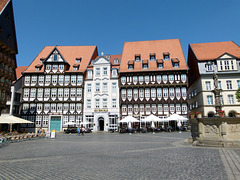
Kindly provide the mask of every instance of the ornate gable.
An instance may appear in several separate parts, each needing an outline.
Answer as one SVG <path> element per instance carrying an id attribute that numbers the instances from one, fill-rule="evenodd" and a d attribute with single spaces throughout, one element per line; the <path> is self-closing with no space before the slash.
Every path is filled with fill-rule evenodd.
<path id="1" fill-rule="evenodd" d="M 106 58 L 102 56 L 101 56 L 93 62 L 93 65 L 108 64 L 110 64 L 110 61 Z"/>
<path id="2" fill-rule="evenodd" d="M 63 62 L 67 63 L 67 62 L 63 57 L 57 48 L 56 46 L 53 50 L 43 62 L 45 63 L 48 62 L 46 63 L 50 62 L 54 62 L 52 63 L 59 62 Z"/>

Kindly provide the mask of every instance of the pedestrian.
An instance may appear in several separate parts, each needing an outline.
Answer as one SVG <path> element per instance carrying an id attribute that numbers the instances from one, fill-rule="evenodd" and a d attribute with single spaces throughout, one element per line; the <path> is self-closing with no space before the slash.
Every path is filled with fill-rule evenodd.
<path id="1" fill-rule="evenodd" d="M 84 136 L 85 131 L 85 127 L 82 127 L 82 135 Z"/>
<path id="2" fill-rule="evenodd" d="M 79 126 L 77 130 L 77 135 L 80 136 L 80 131 L 81 131 Z"/>

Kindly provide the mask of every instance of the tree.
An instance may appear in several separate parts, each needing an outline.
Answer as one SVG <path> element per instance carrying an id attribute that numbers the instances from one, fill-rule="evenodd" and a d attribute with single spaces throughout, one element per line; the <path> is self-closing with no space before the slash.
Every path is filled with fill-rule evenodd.
<path id="1" fill-rule="evenodd" d="M 236 99 L 238 100 L 239 103 L 240 101 L 240 86 L 235 94 L 236 95 Z"/>

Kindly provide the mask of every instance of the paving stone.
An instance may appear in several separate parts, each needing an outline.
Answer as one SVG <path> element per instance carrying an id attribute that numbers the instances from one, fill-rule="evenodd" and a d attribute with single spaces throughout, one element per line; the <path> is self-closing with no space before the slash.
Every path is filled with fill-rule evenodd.
<path id="1" fill-rule="evenodd" d="M 167 133 L 166 132 L 153 134 L 149 133 L 144 134 L 140 133 L 133 134 L 103 133 L 95 133 L 87 134 L 83 137 L 74 135 L 57 134 L 56 139 L 41 139 L 33 141 L 26 141 L 18 143 L 13 143 L 0 148 L 0 166 L 1 168 L 0 179 L 30 179 L 121 179 L 201 179 L 227 179 L 228 177 L 220 156 L 219 149 L 215 148 L 209 148 L 193 147 L 189 145 L 184 145 L 184 140 L 190 136 L 189 132 L 178 133 L 178 132 Z"/>

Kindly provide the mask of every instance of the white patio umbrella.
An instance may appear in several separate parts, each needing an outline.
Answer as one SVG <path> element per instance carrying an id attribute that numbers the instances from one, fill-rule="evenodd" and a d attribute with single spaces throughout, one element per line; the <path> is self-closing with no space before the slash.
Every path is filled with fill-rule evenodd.
<path id="1" fill-rule="evenodd" d="M 1 116 L 0 117 L 0 124 L 10 124 L 10 132 L 12 132 L 12 125 L 15 124 L 25 124 L 30 123 L 32 124 L 33 122 L 14 116 L 10 115 L 3 115 Z"/>
<path id="2" fill-rule="evenodd" d="M 159 121 L 159 122 L 163 119 L 161 119 L 156 116 L 152 114 L 148 116 L 144 119 L 141 121 L 148 122 L 155 122 Z"/>
<path id="3" fill-rule="evenodd" d="M 77 123 L 72 122 L 68 122 L 63 125 L 75 125 Z"/>
<path id="4" fill-rule="evenodd" d="M 128 116 L 119 121 L 119 123 L 127 123 L 132 122 L 130 123 L 135 122 L 141 122 L 139 120 L 131 116 Z"/>
<path id="5" fill-rule="evenodd" d="M 179 121 L 183 122 L 188 120 L 188 118 L 181 116 L 177 114 L 173 114 L 167 118 L 166 119 L 166 120 L 171 121 Z"/>
<path id="6" fill-rule="evenodd" d="M 131 129 L 132 128 L 132 124 L 130 123 L 137 122 L 141 122 L 139 120 L 131 116 L 128 116 L 119 121 L 119 123 L 128 123 L 128 128 Z"/>
<path id="7" fill-rule="evenodd" d="M 0 124 L 20 124 L 29 123 L 33 123 L 33 122 L 20 118 L 15 116 L 9 115 L 4 115 L 0 116 Z"/>

